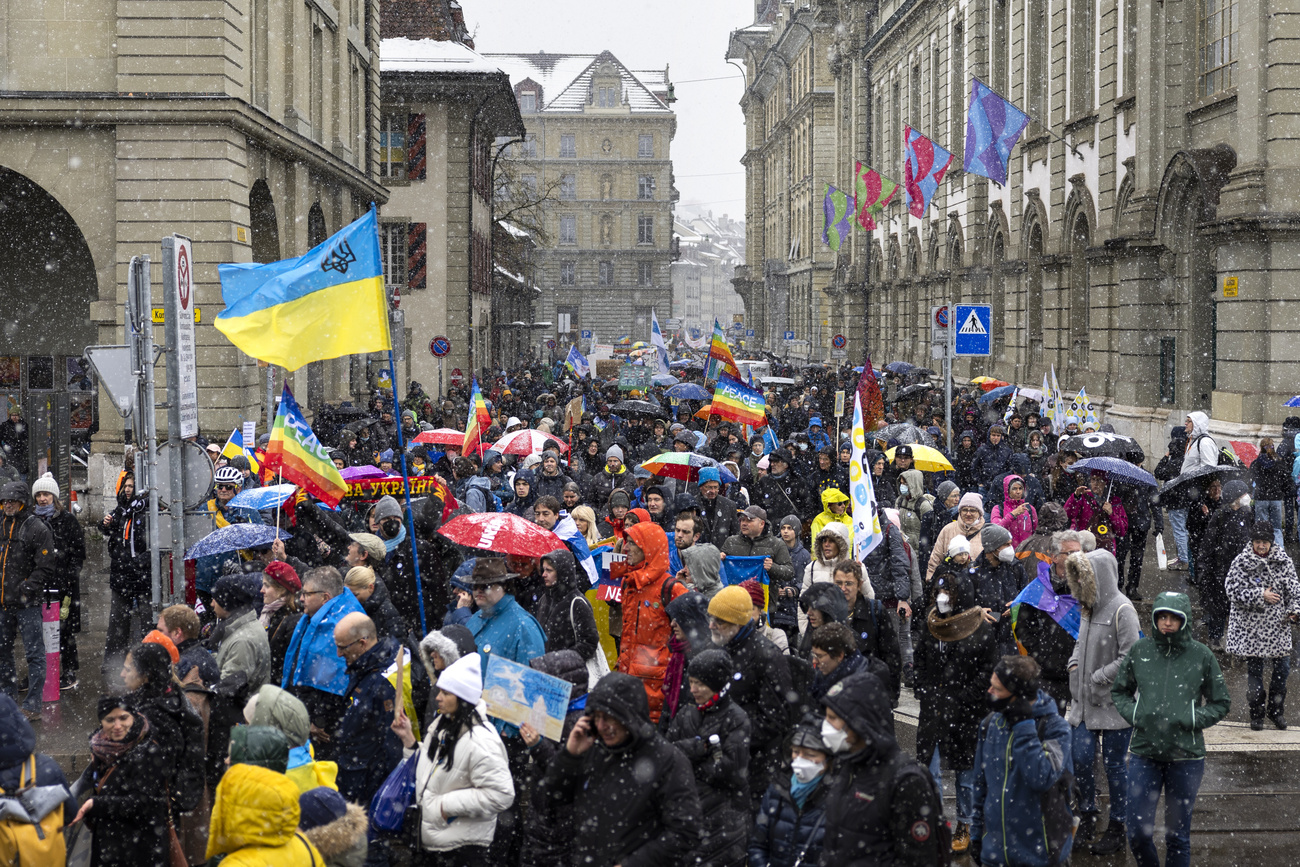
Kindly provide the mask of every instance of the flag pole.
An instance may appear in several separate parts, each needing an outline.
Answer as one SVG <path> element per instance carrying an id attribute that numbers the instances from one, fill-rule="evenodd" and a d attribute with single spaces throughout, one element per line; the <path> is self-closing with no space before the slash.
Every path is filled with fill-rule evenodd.
<path id="1" fill-rule="evenodd" d="M 405 514 L 412 557 L 417 594 L 417 601 L 421 634 L 427 631 L 422 585 L 411 503 L 410 488 L 401 418 L 398 412 L 397 389 L 393 352 L 391 347 L 388 351 L 388 364 L 393 397 L 394 409 L 398 422 L 396 426 L 405 500 Z M 398 701 L 402 699 L 399 694 Z"/>

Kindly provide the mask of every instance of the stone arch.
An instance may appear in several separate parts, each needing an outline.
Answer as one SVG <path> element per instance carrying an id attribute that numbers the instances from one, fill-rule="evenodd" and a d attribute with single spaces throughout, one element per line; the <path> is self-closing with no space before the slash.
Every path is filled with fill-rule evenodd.
<path id="1" fill-rule="evenodd" d="M 990 365 L 997 368 L 1003 360 L 1006 348 L 1005 329 L 1007 298 L 1005 261 L 1010 233 L 1006 217 L 999 203 L 994 203 L 990 208 L 988 223 L 987 260 L 989 271 L 989 300 L 991 308 L 991 348 Z"/>
<path id="2" fill-rule="evenodd" d="M 0 166 L 0 308 L 6 312 L 0 323 L 0 345 L 12 348 L 6 353 L 33 356 L 82 356 L 85 346 L 96 343 L 96 331 L 89 318 L 90 303 L 98 300 L 99 290 L 95 264 L 85 236 L 72 215 L 51 193 L 24 174 Z M 55 386 L 64 381 L 55 367 Z"/>
<path id="3" fill-rule="evenodd" d="M 1125 174 L 1117 191 L 1113 216 L 1113 224 L 1112 233 L 1113 237 L 1120 237 L 1122 233 L 1121 228 L 1123 215 L 1129 205 L 1135 189 L 1134 175 L 1132 157 L 1125 161 Z"/>
<path id="4" fill-rule="evenodd" d="M 940 234 L 937 226 L 932 220 L 930 227 L 927 256 L 927 268 L 930 273 L 936 273 L 941 269 L 940 254 L 941 245 L 940 242 Z"/>
<path id="5" fill-rule="evenodd" d="M 949 217 L 946 250 L 946 260 L 948 269 L 956 271 L 964 266 L 964 242 L 962 225 L 959 218 L 954 215 Z"/>
<path id="6" fill-rule="evenodd" d="M 321 203 L 318 199 L 311 206 L 308 212 L 307 235 L 307 243 L 308 249 L 313 249 L 328 238 L 327 224 Z"/>
<path id="7" fill-rule="evenodd" d="M 1066 321 L 1068 360 L 1070 365 L 1079 369 L 1086 369 L 1089 361 L 1090 341 L 1090 276 L 1088 253 L 1092 245 L 1096 224 L 1096 212 L 1094 200 L 1082 174 L 1076 174 L 1070 178 L 1071 191 L 1065 206 L 1064 232 L 1061 241 L 1063 254 L 1068 262 Z"/>
<path id="8" fill-rule="evenodd" d="M 1208 407 L 1216 382 L 1218 340 L 1215 293 L 1217 282 L 1217 249 L 1201 233 L 1201 227 L 1216 221 L 1219 192 L 1236 163 L 1236 153 L 1223 143 L 1213 148 L 1178 152 L 1170 161 L 1161 183 L 1157 211 L 1157 236 L 1166 251 L 1161 257 L 1164 301 L 1172 306 L 1169 311 L 1175 345 L 1174 402 L 1183 407 Z"/>
<path id="9" fill-rule="evenodd" d="M 252 261 L 258 263 L 266 263 L 278 261 L 282 258 L 276 211 L 272 195 L 265 179 L 259 179 L 251 186 L 249 194 L 249 215 Z"/>

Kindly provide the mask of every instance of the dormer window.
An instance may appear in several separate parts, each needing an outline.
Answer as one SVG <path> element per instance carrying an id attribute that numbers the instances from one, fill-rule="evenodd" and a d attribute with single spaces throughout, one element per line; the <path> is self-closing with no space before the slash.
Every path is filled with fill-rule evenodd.
<path id="1" fill-rule="evenodd" d="M 617 108 L 619 105 L 620 88 L 616 85 L 603 85 L 596 88 L 596 105 L 600 108 Z"/>
<path id="2" fill-rule="evenodd" d="M 536 91 L 522 91 L 519 96 L 520 112 L 527 114 L 536 113 L 537 109 L 537 96 Z"/>

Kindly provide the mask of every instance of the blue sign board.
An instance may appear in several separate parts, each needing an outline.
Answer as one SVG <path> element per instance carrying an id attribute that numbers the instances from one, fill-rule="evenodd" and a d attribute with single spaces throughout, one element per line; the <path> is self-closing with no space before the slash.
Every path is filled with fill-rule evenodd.
<path id="1" fill-rule="evenodd" d="M 591 330 L 581 330 L 581 339 L 592 339 L 593 333 Z"/>
<path id="2" fill-rule="evenodd" d="M 991 307 L 987 305 L 956 305 L 953 321 L 956 329 L 954 336 L 954 355 L 959 356 L 991 356 Z"/>
<path id="3" fill-rule="evenodd" d="M 752 328 L 746 330 L 745 335 L 747 337 L 754 337 L 755 332 Z"/>
<path id="4" fill-rule="evenodd" d="M 791 341 L 795 339 L 795 331 L 783 331 L 783 339 L 787 341 Z"/>

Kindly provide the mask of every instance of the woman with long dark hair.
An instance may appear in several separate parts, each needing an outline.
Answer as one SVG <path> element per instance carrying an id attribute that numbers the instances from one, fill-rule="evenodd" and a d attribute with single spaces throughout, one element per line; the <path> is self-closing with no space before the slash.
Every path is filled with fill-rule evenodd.
<path id="1" fill-rule="evenodd" d="M 451 664 L 438 676 L 436 697 L 438 713 L 428 728 L 417 763 L 415 794 L 420 810 L 419 847 L 424 867 L 475 867 L 488 861 L 488 851 L 496 832 L 497 816 L 511 806 L 516 795 L 505 748 L 497 731 L 477 709 L 483 691 L 478 654 L 470 653 Z M 407 756 L 417 748 L 410 720 L 402 713 L 391 726 L 401 739 Z"/>
<path id="2" fill-rule="evenodd" d="M 205 779 L 203 763 L 205 742 L 203 722 L 191 705 L 174 673 L 172 660 L 168 650 L 159 644 L 147 642 L 136 646 L 127 654 L 121 673 L 124 683 L 129 691 L 125 699 L 150 720 L 154 739 L 166 752 L 175 769 L 174 776 L 156 782 L 169 790 L 173 821 L 179 820 L 180 814 L 194 809 L 203 794 Z"/>

